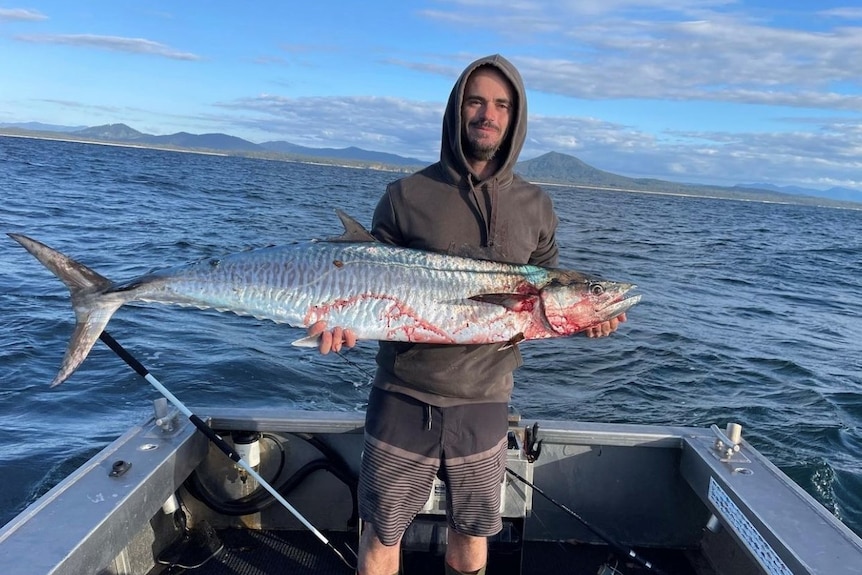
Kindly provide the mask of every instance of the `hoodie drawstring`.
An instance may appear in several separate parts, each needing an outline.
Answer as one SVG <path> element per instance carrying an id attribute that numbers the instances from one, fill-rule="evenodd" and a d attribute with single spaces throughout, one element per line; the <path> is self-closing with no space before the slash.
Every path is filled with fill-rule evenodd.
<path id="1" fill-rule="evenodd" d="M 432 427 L 432 413 L 430 405 L 426 404 L 425 409 L 425 420 L 426 418 L 425 427 L 426 431 L 431 431 Z"/>

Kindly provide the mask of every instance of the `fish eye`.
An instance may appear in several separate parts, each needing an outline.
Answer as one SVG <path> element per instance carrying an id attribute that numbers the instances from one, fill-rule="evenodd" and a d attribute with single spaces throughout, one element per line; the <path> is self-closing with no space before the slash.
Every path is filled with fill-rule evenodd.
<path id="1" fill-rule="evenodd" d="M 591 283 L 589 287 L 590 293 L 593 295 L 598 296 L 603 294 L 605 290 L 604 286 L 599 283 Z"/>

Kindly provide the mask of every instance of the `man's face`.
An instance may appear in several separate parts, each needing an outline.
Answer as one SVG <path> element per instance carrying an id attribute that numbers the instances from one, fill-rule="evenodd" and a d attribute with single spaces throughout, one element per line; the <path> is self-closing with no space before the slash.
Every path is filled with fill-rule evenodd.
<path id="1" fill-rule="evenodd" d="M 471 74 L 466 87 L 461 111 L 463 126 L 463 132 L 466 142 L 466 154 L 475 160 L 487 161 L 491 159 L 504 141 L 514 106 L 512 88 L 509 82 L 500 72 L 493 68 L 479 68 Z"/>

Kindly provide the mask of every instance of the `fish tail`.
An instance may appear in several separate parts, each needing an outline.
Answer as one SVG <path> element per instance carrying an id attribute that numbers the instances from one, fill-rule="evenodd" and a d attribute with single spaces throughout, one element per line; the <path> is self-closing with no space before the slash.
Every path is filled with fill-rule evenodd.
<path id="1" fill-rule="evenodd" d="M 70 291 L 72 304 L 76 317 L 76 325 L 67 349 L 59 372 L 51 383 L 52 387 L 59 385 L 72 374 L 87 356 L 112 316 L 127 300 L 121 297 L 108 297 L 104 294 L 114 285 L 111 281 L 84 265 L 40 242 L 19 234 L 8 233 L 10 237 L 19 243 L 52 272 L 61 279 Z"/>

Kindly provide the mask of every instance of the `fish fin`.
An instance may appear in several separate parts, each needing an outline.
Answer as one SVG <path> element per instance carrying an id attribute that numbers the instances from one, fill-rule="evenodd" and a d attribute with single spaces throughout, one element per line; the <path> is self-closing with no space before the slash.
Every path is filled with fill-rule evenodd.
<path id="1" fill-rule="evenodd" d="M 82 264 L 38 241 L 20 234 L 8 233 L 9 236 L 20 244 L 66 284 L 68 288 L 72 290 L 97 286 L 101 289 L 106 289 L 112 285 L 111 281 Z"/>
<path id="2" fill-rule="evenodd" d="M 316 335 L 303 337 L 292 342 L 291 343 L 292 346 L 309 348 L 318 347 L 321 335 L 319 334 Z"/>
<path id="3" fill-rule="evenodd" d="M 114 285 L 111 281 L 86 266 L 40 242 L 23 235 L 9 233 L 10 237 L 19 243 L 51 271 L 60 278 L 69 289 L 76 318 L 76 326 L 69 343 L 59 372 L 51 383 L 52 388 L 66 380 L 85 359 L 112 316 L 127 300 L 121 297 L 104 297 L 105 292 Z"/>
<path id="4" fill-rule="evenodd" d="M 378 240 L 365 228 L 356 220 L 338 208 L 336 212 L 343 224 L 345 229 L 344 233 L 339 237 L 328 240 L 335 242 L 377 242 Z"/>
<path id="5" fill-rule="evenodd" d="M 491 294 L 483 294 L 472 296 L 468 299 L 484 303 L 498 305 L 515 312 L 530 311 L 537 305 L 537 294 L 503 293 L 493 293 Z"/>
<path id="6" fill-rule="evenodd" d="M 509 341 L 499 348 L 498 351 L 502 351 L 510 349 L 518 345 L 522 341 L 526 339 L 523 333 L 519 332 L 519 333 L 509 339 Z"/>

